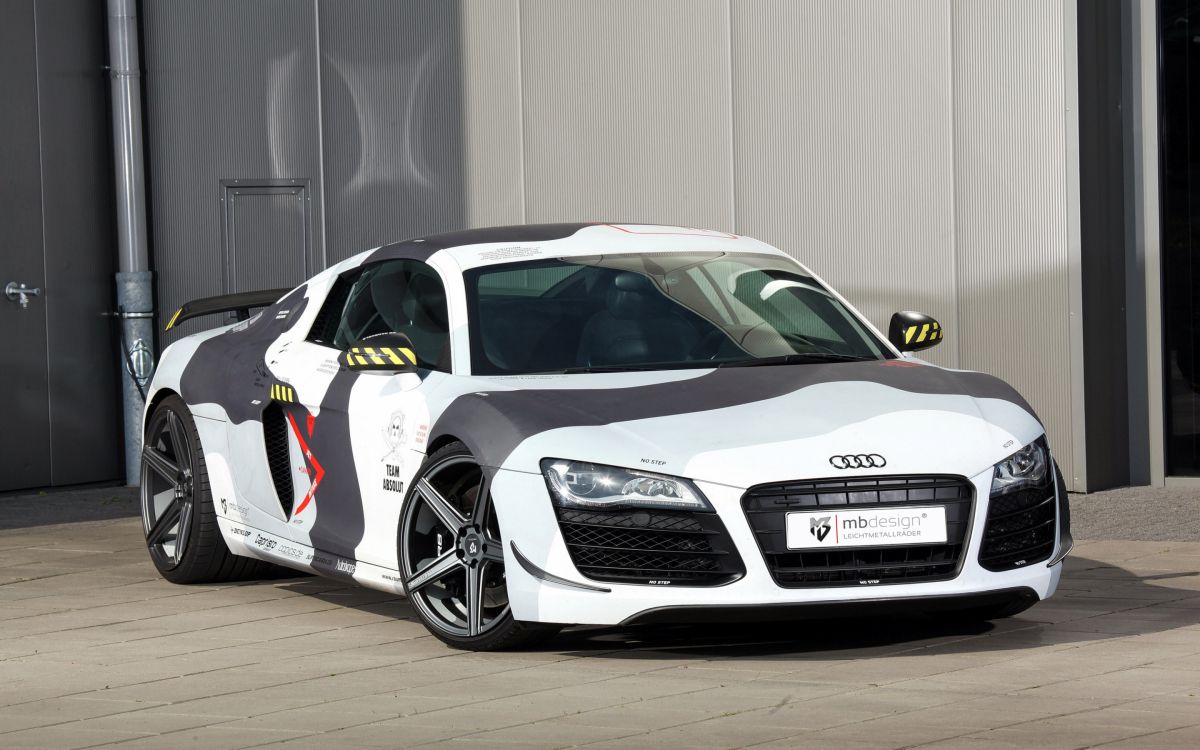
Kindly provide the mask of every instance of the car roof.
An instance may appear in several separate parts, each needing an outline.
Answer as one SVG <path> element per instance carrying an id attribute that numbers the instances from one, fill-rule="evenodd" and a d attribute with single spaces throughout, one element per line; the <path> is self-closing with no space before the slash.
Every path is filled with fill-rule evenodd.
<path id="1" fill-rule="evenodd" d="M 382 246 L 371 254 L 371 261 L 397 257 L 428 257 L 437 251 L 446 251 L 462 269 L 547 257 L 648 252 L 723 252 L 786 255 L 777 249 L 755 239 L 721 231 L 670 225 L 590 222 L 583 223 L 534 224 L 471 229 L 431 235 Z"/>

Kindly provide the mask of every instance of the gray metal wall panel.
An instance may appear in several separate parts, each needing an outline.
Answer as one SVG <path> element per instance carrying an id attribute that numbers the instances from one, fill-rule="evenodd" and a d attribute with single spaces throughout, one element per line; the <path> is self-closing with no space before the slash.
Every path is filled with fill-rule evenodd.
<path id="1" fill-rule="evenodd" d="M 498 226 L 523 223 L 524 219 L 524 164 L 521 103 L 521 61 L 520 0 L 492 0 L 488 2 L 464 2 L 461 6 L 463 112 L 464 127 L 463 140 L 464 224 L 470 226 Z"/>
<path id="2" fill-rule="evenodd" d="M 1090 491 L 1130 485 L 1131 472 L 1130 366 L 1126 336 L 1127 311 L 1145 309 L 1126 301 L 1126 260 L 1132 227 L 1127 225 L 1126 206 L 1131 204 L 1125 161 L 1131 150 L 1125 121 L 1132 109 L 1124 95 L 1123 74 L 1127 68 L 1125 0 L 1085 0 L 1078 4 L 1079 71 L 1081 252 L 1082 300 L 1084 319 L 1085 390 L 1087 425 L 1085 439 L 1088 458 L 1087 484 Z M 1144 328 L 1136 331 L 1134 342 L 1142 342 Z M 1145 383 L 1138 390 L 1144 399 Z"/>
<path id="3" fill-rule="evenodd" d="M 1068 174 L 1064 39 L 1076 31 L 1065 28 L 1063 3 L 1040 0 L 992 0 L 954 4 L 952 13 L 954 50 L 954 143 L 957 268 L 961 329 L 961 366 L 993 373 L 1009 381 L 1028 398 L 1043 420 L 1069 485 L 1075 473 L 1071 448 L 1080 436 L 1073 435 L 1070 351 L 1069 268 L 1079 260 L 1069 255 L 1068 180 L 1079 176 Z"/>
<path id="4" fill-rule="evenodd" d="M 225 225 L 223 234 L 226 262 L 226 287 L 232 293 L 283 286 L 297 286 L 311 275 L 312 271 L 305 262 L 306 250 L 311 240 L 310 236 L 306 186 L 227 186 L 224 199 Z"/>
<path id="5" fill-rule="evenodd" d="M 49 410 L 51 423 L 52 485 L 63 485 L 107 480 L 122 476 L 118 374 L 113 321 L 100 315 L 114 308 L 115 237 L 107 79 L 103 67 L 107 59 L 105 6 L 90 0 L 40 0 L 37 4 L 37 22 L 46 295 L 35 304 L 44 304 L 47 316 Z"/>
<path id="6" fill-rule="evenodd" d="M 320 126 L 316 82 L 318 75 L 316 12 L 313 3 L 287 0 L 260 0 L 250 3 L 233 0 L 165 0 L 143 4 L 144 57 L 154 259 L 160 312 L 170 311 L 190 299 L 223 292 L 221 179 L 310 178 L 314 187 L 312 268 L 322 267 Z M 212 326 L 212 319 L 187 321 L 165 337 L 168 342 L 182 335 Z"/>
<path id="7" fill-rule="evenodd" d="M 529 222 L 592 219 L 649 220 L 725 229 L 733 228 L 732 209 L 728 5 L 721 0 L 624 0 L 599 4 L 588 0 L 527 0 L 521 6 L 521 39 L 523 85 L 526 218 Z"/>
<path id="8" fill-rule="evenodd" d="M 32 287 L 45 288 L 41 203 L 42 187 L 39 151 L 38 81 L 34 1 L 6 3 L 0 10 L 0 99 L 4 104 L 0 118 L 0 289 L 10 281 L 23 282 Z M 0 407 L 9 428 L 0 432 L 0 490 L 48 485 L 51 477 L 46 344 L 46 298 L 34 299 L 25 311 L 0 295 L 0 331 L 5 344 L 0 350 Z"/>
<path id="9" fill-rule="evenodd" d="M 334 262 L 374 246 L 414 236 L 463 227 L 462 117 L 458 5 L 444 0 L 423 0 L 398 3 L 385 0 L 320 3 L 321 98 L 323 117 L 328 261 Z"/>
<path id="10" fill-rule="evenodd" d="M 893 311 L 915 309 L 935 316 L 946 326 L 947 342 L 923 355 L 941 364 L 956 365 L 959 342 L 970 333 L 958 325 L 954 269 L 953 189 L 949 9 L 946 0 L 796 3 L 789 0 L 733 4 L 733 109 L 736 162 L 737 231 L 775 243 L 825 277 L 884 331 Z"/>

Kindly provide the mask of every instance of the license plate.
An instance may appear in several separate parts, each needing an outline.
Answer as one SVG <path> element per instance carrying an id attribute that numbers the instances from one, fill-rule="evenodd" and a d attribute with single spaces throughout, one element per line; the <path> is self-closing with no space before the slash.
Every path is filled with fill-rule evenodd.
<path id="1" fill-rule="evenodd" d="M 851 509 L 788 513 L 786 517 L 786 541 L 789 549 L 805 549 L 895 546 L 918 544 L 943 543 L 947 541 L 947 528 L 944 506 L 924 507 Z"/>

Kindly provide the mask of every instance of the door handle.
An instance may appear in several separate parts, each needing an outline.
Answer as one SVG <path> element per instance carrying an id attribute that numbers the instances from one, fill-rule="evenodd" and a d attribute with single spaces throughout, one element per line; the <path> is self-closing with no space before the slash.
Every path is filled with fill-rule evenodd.
<path id="1" fill-rule="evenodd" d="M 39 296 L 42 294 L 41 288 L 31 288 L 26 286 L 25 283 L 9 282 L 4 289 L 5 296 L 10 300 L 17 302 L 22 309 L 27 309 L 29 305 L 29 298 Z"/>

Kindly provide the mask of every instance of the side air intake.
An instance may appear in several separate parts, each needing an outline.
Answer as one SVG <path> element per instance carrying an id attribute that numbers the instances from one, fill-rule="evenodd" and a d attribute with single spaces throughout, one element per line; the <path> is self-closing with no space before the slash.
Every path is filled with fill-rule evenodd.
<path id="1" fill-rule="evenodd" d="M 287 431 L 287 421 L 281 405 L 273 401 L 264 410 L 262 420 L 267 458 L 274 486 L 285 516 L 290 518 L 294 499 L 294 493 L 290 463 L 290 455 Z"/>

